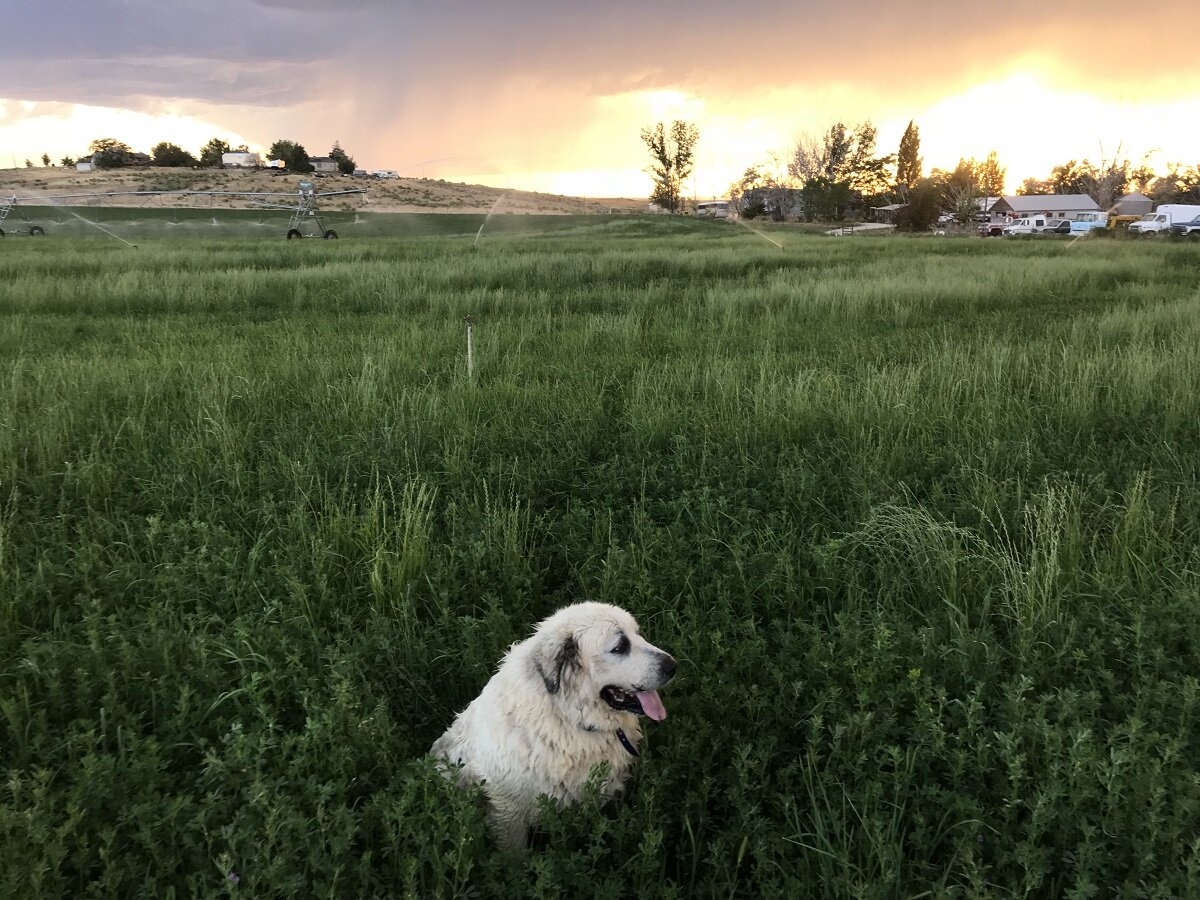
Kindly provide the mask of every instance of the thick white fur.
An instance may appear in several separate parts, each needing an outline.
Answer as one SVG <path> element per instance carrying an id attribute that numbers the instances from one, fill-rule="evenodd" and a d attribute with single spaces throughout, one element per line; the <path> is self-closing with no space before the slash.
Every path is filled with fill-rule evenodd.
<path id="1" fill-rule="evenodd" d="M 565 607 L 538 625 L 532 637 L 512 646 L 496 672 L 477 697 L 434 744 L 430 753 L 459 768 L 447 770 L 461 785 L 481 784 L 489 804 L 489 819 L 497 845 L 504 849 L 525 846 L 529 827 L 534 823 L 541 794 L 563 803 L 579 802 L 590 772 L 601 763 L 608 763 L 608 773 L 600 791 L 605 799 L 621 794 L 636 759 L 621 744 L 616 734 L 619 728 L 636 748 L 642 733 L 637 714 L 612 708 L 599 697 L 601 689 L 610 685 L 632 690 L 656 690 L 668 681 L 676 668 L 670 656 L 642 639 L 636 622 L 628 612 L 611 605 L 589 602 Z M 629 639 L 629 652 L 622 654 L 613 652 L 623 634 Z"/>

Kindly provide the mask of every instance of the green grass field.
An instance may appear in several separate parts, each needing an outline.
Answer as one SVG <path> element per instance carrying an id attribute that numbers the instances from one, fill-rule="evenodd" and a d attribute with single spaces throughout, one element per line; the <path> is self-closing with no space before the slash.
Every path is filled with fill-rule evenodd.
<path id="1" fill-rule="evenodd" d="M 1162 243 L 819 238 L 773 230 L 783 250 L 734 225 L 617 218 L 573 222 L 559 233 L 507 221 L 470 248 L 480 217 L 457 238 L 302 241 L 146 240 L 136 250 L 105 237 L 3 240 L 0 263 L 0 895 L 18 897 L 497 897 L 1178 898 L 1200 896 L 1200 247 Z M 509 856 L 490 850 L 477 800 L 445 785 L 422 754 L 487 679 L 507 646 L 554 608 L 583 597 L 625 605 L 680 665 L 624 806 L 547 810 L 538 850 Z M 474 316 L 474 375 L 466 373 L 464 315 Z"/>

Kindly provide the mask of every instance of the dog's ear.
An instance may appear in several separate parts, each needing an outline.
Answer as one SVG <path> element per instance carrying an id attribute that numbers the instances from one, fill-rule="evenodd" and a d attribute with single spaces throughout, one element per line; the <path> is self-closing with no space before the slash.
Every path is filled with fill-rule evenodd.
<path id="1" fill-rule="evenodd" d="M 562 636 L 547 636 L 536 649 L 534 655 L 534 663 L 538 673 L 542 679 L 549 694 L 557 694 L 561 689 L 566 678 L 581 666 L 579 648 L 572 634 Z"/>

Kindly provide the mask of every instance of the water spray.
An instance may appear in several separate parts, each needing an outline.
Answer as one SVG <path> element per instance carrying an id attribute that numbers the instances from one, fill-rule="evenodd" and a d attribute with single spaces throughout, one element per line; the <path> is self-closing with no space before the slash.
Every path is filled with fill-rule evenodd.
<path id="1" fill-rule="evenodd" d="M 484 228 L 497 208 L 509 191 L 505 191 L 499 195 L 481 224 L 474 241 L 472 247 L 476 248 Z"/>
<path id="2" fill-rule="evenodd" d="M 783 249 L 782 244 L 757 229 L 754 228 L 745 222 L 741 217 L 737 217 L 735 221 L 752 232 L 766 240 L 780 249 Z"/>
<path id="3" fill-rule="evenodd" d="M 129 241 L 107 228 L 98 223 L 84 217 L 69 206 L 58 202 L 56 198 L 34 191 L 34 198 L 45 204 L 61 211 L 66 212 L 82 222 L 137 250 L 137 245 Z M 15 196 L 9 201 L 9 209 L 17 204 L 18 200 Z M 39 228 L 38 233 L 41 233 Z"/>

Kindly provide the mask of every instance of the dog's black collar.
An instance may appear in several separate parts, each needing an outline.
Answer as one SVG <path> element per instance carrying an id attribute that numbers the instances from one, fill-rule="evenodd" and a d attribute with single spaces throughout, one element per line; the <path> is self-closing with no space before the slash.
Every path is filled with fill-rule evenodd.
<path id="1" fill-rule="evenodd" d="M 640 756 L 639 752 L 637 749 L 629 740 L 622 729 L 618 728 L 616 732 L 618 739 L 625 749 L 635 758 Z"/>

